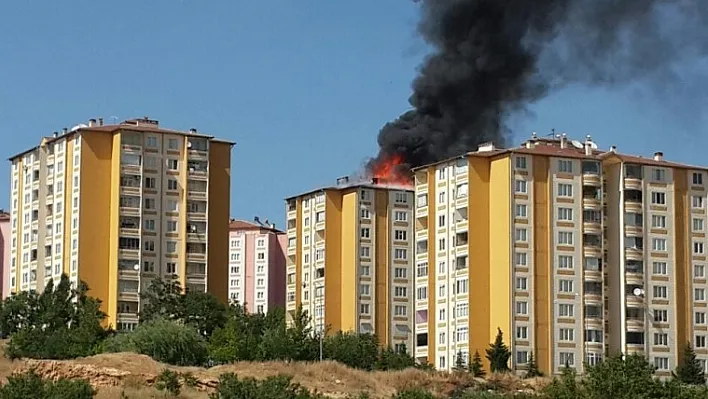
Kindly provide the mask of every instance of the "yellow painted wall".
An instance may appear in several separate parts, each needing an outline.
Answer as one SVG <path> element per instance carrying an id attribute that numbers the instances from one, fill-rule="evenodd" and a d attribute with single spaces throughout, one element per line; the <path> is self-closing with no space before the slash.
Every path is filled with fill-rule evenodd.
<path id="1" fill-rule="evenodd" d="M 548 375 L 552 374 L 553 361 L 552 338 L 553 334 L 552 321 L 552 302 L 551 293 L 552 275 L 550 255 L 552 241 L 550 228 L 551 224 L 549 209 L 551 205 L 549 201 L 552 187 L 549 183 L 550 167 L 548 157 L 536 156 L 532 160 L 533 168 L 533 227 L 532 231 L 534 247 L 533 271 L 534 275 L 533 284 L 534 298 L 533 303 L 535 351 L 534 355 L 539 369 L 544 373 Z"/>
<path id="2" fill-rule="evenodd" d="M 468 161 L 468 225 L 469 269 L 472 277 L 469 281 L 469 354 L 479 353 L 488 370 L 488 362 L 485 356 L 485 350 L 490 342 L 490 300 L 491 296 L 489 275 L 490 271 L 490 162 L 488 158 L 469 156 Z M 430 270 L 436 270 L 436 264 L 429 264 Z M 503 202 L 506 200 L 495 197 L 495 201 Z"/>
<path id="3" fill-rule="evenodd" d="M 335 190 L 327 190 L 325 196 L 326 196 L 325 209 L 325 255 L 325 328 L 328 328 L 328 334 L 335 333 L 341 330 L 342 322 L 342 297 L 340 292 L 342 284 L 341 244 L 342 236 L 342 193 Z"/>
<path id="4" fill-rule="evenodd" d="M 209 158 L 209 174 L 208 193 L 209 197 L 208 212 L 208 264 L 207 287 L 208 292 L 215 296 L 224 303 L 228 303 L 228 284 L 229 248 L 228 244 L 230 212 L 230 187 L 231 175 L 230 171 L 231 149 L 231 143 L 212 142 L 210 143 Z"/>
<path id="5" fill-rule="evenodd" d="M 115 326 L 116 308 L 115 300 L 116 292 L 110 289 L 111 274 L 117 277 L 117 262 L 111 262 L 110 256 L 111 240 L 111 231 L 117 231 L 117 209 L 112 206 L 118 200 L 118 196 L 112 197 L 112 186 L 119 187 L 119 181 L 114 182 L 112 177 L 113 155 L 113 134 L 93 132 L 82 137 L 80 164 L 80 191 L 81 195 L 79 225 L 79 256 L 78 261 L 79 279 L 88 285 L 90 295 L 102 301 L 101 310 L 108 314 L 107 324 Z M 71 251 L 69 231 L 71 230 L 71 197 L 73 178 L 66 178 L 67 192 L 65 227 L 65 268 L 70 267 L 69 255 Z M 73 163 L 73 157 L 67 152 L 67 164 Z M 73 139 L 69 147 L 73 148 Z M 73 170 L 72 164 L 68 170 Z"/>
<path id="6" fill-rule="evenodd" d="M 437 197 L 436 192 L 436 175 L 435 167 L 429 167 L 427 171 L 428 192 L 427 196 L 428 208 L 427 224 L 428 236 L 428 363 L 434 365 L 436 361 L 436 352 L 437 342 L 436 331 L 437 313 L 436 309 L 437 293 L 436 285 L 437 267 L 435 241 L 436 241 L 434 232 L 436 231 L 435 219 L 436 201 Z"/>
<path id="7" fill-rule="evenodd" d="M 677 307 L 676 313 L 678 359 L 679 364 L 683 359 L 683 345 L 688 342 L 693 342 L 692 276 L 691 245 L 690 233 L 691 229 L 688 198 L 688 172 L 683 169 L 673 169 L 674 187 L 674 219 L 675 239 L 674 243 L 675 253 L 675 290 Z"/>
<path id="8" fill-rule="evenodd" d="M 388 214 L 389 198 L 389 192 L 386 190 L 376 190 L 375 193 L 375 255 L 376 259 L 375 276 L 375 331 L 381 345 L 387 347 L 390 343 L 390 337 L 391 309 L 389 305 L 390 301 L 390 280 L 391 256 L 390 235 Z"/>
<path id="9" fill-rule="evenodd" d="M 510 230 L 510 220 L 511 210 L 509 204 L 511 196 L 510 157 L 506 156 L 491 161 L 490 170 L 490 232 L 489 236 L 490 242 L 490 261 L 489 288 L 492 295 L 489 308 L 490 319 L 489 330 L 490 337 L 489 341 L 493 340 L 497 333 L 497 328 L 501 329 L 504 334 L 504 342 L 510 346 L 511 338 L 511 261 L 510 257 L 512 232 Z"/>
<path id="10" fill-rule="evenodd" d="M 357 304 L 358 294 L 357 279 L 358 250 L 357 252 L 359 234 L 357 230 L 358 208 L 358 191 L 350 191 L 343 194 L 342 199 L 341 226 L 341 257 L 340 261 L 341 269 L 341 287 L 340 291 L 341 297 L 341 317 L 340 324 L 342 331 L 356 331 L 358 320 L 358 311 Z"/>

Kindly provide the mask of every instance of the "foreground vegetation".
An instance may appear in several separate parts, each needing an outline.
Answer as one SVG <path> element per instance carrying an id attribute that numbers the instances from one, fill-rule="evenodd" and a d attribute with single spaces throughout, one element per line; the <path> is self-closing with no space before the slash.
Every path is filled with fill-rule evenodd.
<path id="1" fill-rule="evenodd" d="M 146 355 L 160 362 L 178 366 L 208 366 L 243 361 L 317 361 L 320 357 L 320 339 L 322 339 L 322 357 L 362 370 L 398 370 L 416 366 L 414 360 L 405 352 L 380 347 L 375 336 L 340 332 L 322 337 L 310 329 L 310 318 L 301 310 L 297 311 L 291 327 L 286 327 L 284 310 L 276 309 L 266 314 L 250 314 L 240 305 L 225 306 L 207 293 L 183 293 L 178 284 L 156 280 L 147 291 L 138 326 L 133 332 L 118 332 L 101 327 L 106 315 L 100 311 L 100 302 L 88 296 L 85 284 L 73 290 L 65 275 L 56 287 L 50 282 L 42 293 L 21 293 L 2 301 L 0 309 L 0 329 L 9 339 L 5 352 L 8 358 L 70 359 L 106 352 L 133 352 Z M 610 357 L 580 378 L 569 368 L 543 388 L 534 392 L 503 392 L 490 381 L 481 385 L 470 377 L 483 377 L 482 357 L 476 352 L 467 363 L 458 355 L 454 375 L 466 375 L 449 394 L 450 399 L 539 398 L 545 399 L 658 398 L 692 399 L 708 397 L 703 373 L 691 347 L 686 345 L 683 362 L 669 381 L 659 381 L 654 376 L 654 368 L 640 356 Z M 289 376 L 275 376 L 260 380 L 239 377 L 227 372 L 219 378 L 218 388 L 210 398 L 308 399 L 325 397 L 294 383 Z M 45 381 L 31 371 L 10 378 L 0 389 L 0 399 L 25 397 L 48 398 L 90 398 L 97 392 L 84 380 Z M 184 388 L 196 385 L 195 377 L 167 369 L 158 376 L 154 387 L 176 397 Z M 493 373 L 507 373 L 510 351 L 503 341 L 502 331 L 498 331 L 497 338 L 484 353 Z M 434 399 L 433 394 L 421 388 L 412 387 L 395 394 L 394 399 Z M 541 375 L 531 357 L 526 377 L 535 377 Z M 363 393 L 351 399 L 365 399 L 369 394 Z"/>

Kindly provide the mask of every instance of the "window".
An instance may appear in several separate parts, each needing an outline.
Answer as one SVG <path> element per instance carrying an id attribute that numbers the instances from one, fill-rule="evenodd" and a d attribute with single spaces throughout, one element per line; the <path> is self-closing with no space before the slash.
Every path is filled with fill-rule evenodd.
<path id="1" fill-rule="evenodd" d="M 694 290 L 694 300 L 697 301 L 705 301 L 706 297 L 705 296 L 705 289 L 703 288 L 697 288 L 695 289 Z"/>
<path id="2" fill-rule="evenodd" d="M 395 230 L 394 235 L 394 239 L 399 241 L 403 241 L 407 240 L 407 232 L 404 230 Z"/>
<path id="3" fill-rule="evenodd" d="M 325 213 L 324 211 L 320 211 L 316 213 L 315 216 L 316 223 L 324 222 L 325 218 Z"/>
<path id="4" fill-rule="evenodd" d="M 695 347 L 698 348 L 705 348 L 706 346 L 706 336 L 704 335 L 696 335 L 695 338 Z"/>
<path id="5" fill-rule="evenodd" d="M 652 267 L 654 276 L 655 275 L 667 275 L 667 263 L 665 262 L 653 262 L 653 267 Z"/>
<path id="6" fill-rule="evenodd" d="M 692 223 L 692 227 L 694 232 L 695 231 L 702 232 L 704 229 L 704 219 L 698 218 L 693 218 Z"/>
<path id="7" fill-rule="evenodd" d="M 146 146 L 151 147 L 157 147 L 157 137 L 153 136 L 148 136 L 146 140 Z"/>
<path id="8" fill-rule="evenodd" d="M 705 266 L 701 264 L 695 264 L 694 267 L 694 277 L 697 278 L 705 278 Z"/>
<path id="9" fill-rule="evenodd" d="M 144 180 L 144 188 L 153 189 L 155 188 L 156 184 L 156 179 L 154 178 L 146 177 Z"/>
<path id="10" fill-rule="evenodd" d="M 396 267 L 394 270 L 394 278 L 404 279 L 407 278 L 407 270 L 404 268 L 400 267 Z"/>
<path id="11" fill-rule="evenodd" d="M 426 207 L 427 205 L 427 194 L 419 194 L 417 197 L 417 206 L 420 207 Z"/>
<path id="12" fill-rule="evenodd" d="M 703 197 L 701 196 L 692 196 L 692 207 L 695 208 L 703 208 Z"/>
<path id="13" fill-rule="evenodd" d="M 694 323 L 697 324 L 703 325 L 706 324 L 706 313 L 704 312 L 695 312 L 694 315 Z"/>
<path id="14" fill-rule="evenodd" d="M 653 238 L 652 241 L 652 249 L 655 251 L 666 251 L 667 249 L 667 244 L 666 239 L 658 238 Z"/>
<path id="15" fill-rule="evenodd" d="M 169 179 L 168 182 L 168 190 L 176 190 L 178 189 L 178 185 L 176 180 L 174 179 Z"/>
<path id="16" fill-rule="evenodd" d="M 559 279 L 559 292 L 562 292 L 569 293 L 573 292 L 573 282 L 574 281 L 570 280 L 561 279 L 560 281 Z"/>
<path id="17" fill-rule="evenodd" d="M 407 287 L 395 286 L 394 289 L 394 296 L 403 298 L 407 297 Z"/>
<path id="18" fill-rule="evenodd" d="M 170 232 L 176 232 L 177 230 L 177 221 L 173 221 L 169 220 L 171 221 L 167 221 L 167 231 Z"/>
<path id="19" fill-rule="evenodd" d="M 562 365 L 570 367 L 574 366 L 574 353 L 564 352 L 560 352 L 559 355 L 559 359 L 560 365 Z"/>
<path id="20" fill-rule="evenodd" d="M 652 227 L 655 228 L 666 228 L 666 216 L 658 215 L 652 215 Z"/>
<path id="21" fill-rule="evenodd" d="M 145 198 L 144 201 L 144 208 L 149 210 L 154 209 L 155 209 L 156 205 L 155 205 L 156 203 L 154 198 Z"/>
<path id="22" fill-rule="evenodd" d="M 439 215 L 438 218 L 438 227 L 444 227 L 445 225 L 445 215 Z"/>
<path id="23" fill-rule="evenodd" d="M 521 340 L 525 340 L 528 339 L 528 327 L 526 326 L 517 326 L 516 329 L 516 338 Z"/>
<path id="24" fill-rule="evenodd" d="M 568 160 L 559 160 L 558 163 L 558 171 L 562 173 L 572 173 L 573 171 L 572 165 L 572 161 Z"/>
<path id="25" fill-rule="evenodd" d="M 527 167 L 527 161 L 526 157 L 521 156 L 517 156 L 515 159 L 515 164 L 517 169 L 526 169 Z"/>
<path id="26" fill-rule="evenodd" d="M 573 195 L 572 185 L 571 184 L 559 183 L 558 186 L 558 194 L 556 194 L 560 197 L 572 197 Z"/>
<path id="27" fill-rule="evenodd" d="M 149 273 L 153 273 L 155 269 L 154 265 L 154 261 L 144 261 L 143 264 L 143 272 Z"/>
<path id="28" fill-rule="evenodd" d="M 438 170 L 438 179 L 441 179 L 439 180 L 445 179 L 445 169 L 443 168 Z"/>
<path id="29" fill-rule="evenodd" d="M 573 219 L 573 209 L 571 208 L 560 207 L 559 209 L 558 207 L 558 220 L 563 221 L 572 221 Z"/>
<path id="30" fill-rule="evenodd" d="M 667 204 L 666 203 L 666 193 L 662 192 L 652 192 L 652 204 L 663 205 Z"/>
<path id="31" fill-rule="evenodd" d="M 693 243 L 693 253 L 696 254 L 703 254 L 704 252 L 704 243 L 702 242 L 697 241 Z"/>
<path id="32" fill-rule="evenodd" d="M 527 218 L 527 205 L 523 204 L 517 204 L 515 207 L 515 216 L 518 218 Z"/>
<path id="33" fill-rule="evenodd" d="M 570 328 L 560 328 L 559 331 L 559 340 L 564 341 L 574 341 L 574 329 Z"/>
<path id="34" fill-rule="evenodd" d="M 652 171 L 652 176 L 655 181 L 665 181 L 666 179 L 666 169 L 654 168 Z"/>
<path id="35" fill-rule="evenodd" d="M 573 257 L 568 255 L 559 255 L 558 260 L 558 268 L 561 269 L 573 269 L 574 265 L 573 264 Z"/>
<path id="36" fill-rule="evenodd" d="M 370 247 L 366 246 L 361 246 L 360 249 L 360 257 L 365 258 L 369 258 L 370 256 Z"/>
<path id="37" fill-rule="evenodd" d="M 154 231 L 155 229 L 155 220 L 150 219 L 146 219 L 144 222 L 144 229 L 148 231 Z"/>
<path id="38" fill-rule="evenodd" d="M 664 299 L 668 297 L 667 291 L 667 287 L 665 286 L 654 286 L 653 289 L 653 297 L 655 298 Z"/>
<path id="39" fill-rule="evenodd" d="M 527 315 L 528 313 L 528 302 L 522 301 L 518 301 L 515 306 L 517 315 Z"/>
<path id="40" fill-rule="evenodd" d="M 666 357 L 655 357 L 654 360 L 654 365 L 657 370 L 669 370 L 669 359 Z"/>
<path id="41" fill-rule="evenodd" d="M 370 294 L 370 285 L 368 284 L 361 284 L 360 287 L 360 294 L 365 296 L 369 296 Z"/>
<path id="42" fill-rule="evenodd" d="M 406 204 L 408 201 L 407 194 L 402 192 L 395 192 L 394 198 L 394 202 L 400 204 Z"/>
<path id="43" fill-rule="evenodd" d="M 469 287 L 469 280 L 465 278 L 466 279 L 461 279 L 456 281 L 456 283 L 454 287 L 456 288 L 455 291 L 456 294 L 464 294 L 468 293 Z"/>
<path id="44" fill-rule="evenodd" d="M 668 346 L 668 334 L 664 333 L 654 333 L 654 345 L 657 346 Z"/>
<path id="45" fill-rule="evenodd" d="M 515 285 L 517 290 L 528 290 L 527 279 L 526 277 L 517 277 L 516 280 L 516 285 Z"/>
<path id="46" fill-rule="evenodd" d="M 572 304 L 559 304 L 559 317 L 574 317 L 574 305 Z"/>
<path id="47" fill-rule="evenodd" d="M 427 287 L 423 286 L 424 287 L 418 287 L 416 291 L 416 299 L 419 300 L 426 300 L 427 298 Z"/>
<path id="48" fill-rule="evenodd" d="M 438 240 L 438 250 L 443 251 L 444 251 L 446 247 L 446 243 L 445 238 L 442 238 Z"/>
<path id="49" fill-rule="evenodd" d="M 370 219 L 371 217 L 371 215 L 369 209 L 363 208 L 361 209 L 360 210 L 360 218 L 365 219 Z"/>
<path id="50" fill-rule="evenodd" d="M 400 221 L 404 222 L 408 220 L 408 213 L 404 211 L 395 211 L 394 216 L 394 220 L 396 221 Z"/>
<path id="51" fill-rule="evenodd" d="M 168 200 L 167 203 L 167 211 L 170 212 L 177 212 L 178 210 L 178 202 L 175 200 Z"/>
<path id="52" fill-rule="evenodd" d="M 174 159 L 168 159 L 167 162 L 167 168 L 170 170 L 178 170 L 178 160 Z"/>
<path id="53" fill-rule="evenodd" d="M 664 323 L 668 322 L 668 311 L 664 309 L 655 309 L 654 312 L 654 322 L 657 323 Z"/>
<path id="54" fill-rule="evenodd" d="M 173 150 L 178 150 L 179 148 L 178 140 L 174 138 L 169 138 L 168 141 L 168 149 Z"/>
<path id="55" fill-rule="evenodd" d="M 515 180 L 515 192 L 518 193 L 523 193 L 523 194 L 527 193 L 527 182 L 523 180 Z"/>
<path id="56" fill-rule="evenodd" d="M 519 252 L 515 253 L 515 264 L 518 266 L 527 266 L 528 258 L 527 253 L 523 252 Z"/>
<path id="57" fill-rule="evenodd" d="M 176 242 L 172 241 L 168 241 L 166 247 L 166 252 L 169 253 L 175 253 L 176 251 Z"/>
<path id="58" fill-rule="evenodd" d="M 456 317 L 460 318 L 469 316 L 469 304 L 465 302 L 461 303 L 457 303 L 456 306 Z"/>
<path id="59" fill-rule="evenodd" d="M 571 232 L 567 232 L 562 231 L 558 232 L 558 244 L 563 245 L 573 245 L 573 233 Z"/>
<path id="60" fill-rule="evenodd" d="M 702 185 L 703 183 L 703 177 L 702 173 L 694 172 L 692 175 L 692 184 L 695 185 Z"/>
<path id="61" fill-rule="evenodd" d="M 518 350 L 516 352 L 516 364 L 520 364 L 519 365 L 528 363 L 528 351 Z"/>
<path id="62" fill-rule="evenodd" d="M 516 228 L 515 231 L 515 241 L 520 242 L 527 242 L 528 238 L 528 230 L 525 228 Z"/>
<path id="63" fill-rule="evenodd" d="M 361 228 L 360 234 L 361 238 L 370 238 L 370 229 L 368 228 Z"/>
<path id="64" fill-rule="evenodd" d="M 407 314 L 407 306 L 403 305 L 395 305 L 394 310 L 394 316 L 406 316 Z"/>
<path id="65" fill-rule="evenodd" d="M 456 190 L 456 198 L 462 198 L 467 197 L 468 193 L 468 183 L 465 183 L 457 185 Z"/>
<path id="66" fill-rule="evenodd" d="M 394 251 L 394 259 L 401 260 L 406 260 L 407 258 L 407 249 L 401 248 L 395 248 Z"/>
<path id="67" fill-rule="evenodd" d="M 426 262 L 421 262 L 423 263 L 418 263 L 416 267 L 416 276 L 419 277 L 426 277 L 428 274 L 428 263 Z"/>

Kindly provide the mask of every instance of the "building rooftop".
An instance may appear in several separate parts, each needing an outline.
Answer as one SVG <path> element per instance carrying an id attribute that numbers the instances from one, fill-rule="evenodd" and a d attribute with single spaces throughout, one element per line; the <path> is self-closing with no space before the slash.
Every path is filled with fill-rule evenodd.
<path id="1" fill-rule="evenodd" d="M 75 126 L 70 130 L 65 128 L 61 132 L 56 132 L 51 136 L 45 136 L 42 141 L 42 144 L 23 151 L 10 157 L 9 160 L 13 160 L 37 149 L 43 144 L 48 144 L 61 138 L 67 138 L 71 137 L 78 132 L 82 133 L 93 132 L 116 132 L 120 130 L 127 131 L 180 135 L 194 137 L 201 137 L 212 141 L 226 143 L 234 146 L 236 142 L 215 138 L 214 136 L 198 132 L 195 128 L 188 131 L 182 131 L 164 128 L 159 126 L 159 121 L 145 117 L 140 119 L 130 119 L 117 124 L 104 125 L 102 118 L 89 120 L 88 124 L 79 124 Z"/>
<path id="2" fill-rule="evenodd" d="M 285 198 L 286 201 L 296 198 L 317 193 L 331 190 L 334 191 L 338 191 L 359 188 L 366 188 L 378 190 L 392 190 L 413 192 L 414 190 L 413 185 L 383 181 L 376 178 L 350 180 L 348 176 L 337 179 L 337 185 L 327 186 L 323 187 Z"/>
<path id="3" fill-rule="evenodd" d="M 10 221 L 11 217 L 9 213 L 1 209 L 0 210 L 0 222 L 3 222 Z"/>
<path id="4" fill-rule="evenodd" d="M 534 132 L 534 135 L 518 147 L 505 149 L 497 148 L 492 143 L 486 143 L 479 146 L 478 150 L 418 167 L 412 169 L 413 171 L 448 162 L 453 160 L 470 156 L 475 157 L 493 157 L 508 154 L 518 154 L 541 155 L 556 157 L 603 160 L 613 158 L 626 163 L 660 166 L 671 168 L 679 168 L 701 170 L 708 170 L 708 167 L 698 166 L 668 161 L 664 160 L 662 152 L 656 152 L 653 157 L 644 157 L 619 153 L 613 145 L 608 151 L 599 150 L 596 144 L 588 135 L 584 142 L 569 139 L 565 134 L 550 138 L 544 137 L 537 137 Z"/>
<path id="5" fill-rule="evenodd" d="M 255 217 L 256 221 L 252 222 L 247 221 L 238 219 L 230 219 L 229 228 L 230 231 L 241 230 L 249 230 L 249 231 L 253 230 L 266 231 L 278 234 L 284 234 L 283 230 L 276 229 L 275 224 L 269 223 L 267 219 L 262 223 L 259 218 Z"/>

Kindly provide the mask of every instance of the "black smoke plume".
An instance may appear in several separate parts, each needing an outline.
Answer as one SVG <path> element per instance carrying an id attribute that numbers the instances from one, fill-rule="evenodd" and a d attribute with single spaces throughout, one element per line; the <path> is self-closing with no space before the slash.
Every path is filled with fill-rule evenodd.
<path id="1" fill-rule="evenodd" d="M 479 144 L 489 141 L 505 146 L 511 134 L 506 122 L 510 116 L 525 110 L 528 105 L 569 84 L 586 84 L 594 86 L 617 86 L 645 80 L 657 88 L 680 82 L 679 68 L 688 61 L 702 59 L 708 52 L 708 35 L 705 27 L 708 20 L 708 0 L 419 0 L 422 16 L 418 28 L 419 35 L 434 49 L 419 68 L 419 73 L 412 85 L 413 92 L 409 100 L 413 108 L 383 127 L 378 135 L 379 155 L 368 163 L 370 168 L 396 154 L 402 156 L 407 167 L 415 167 L 475 150 Z"/>

